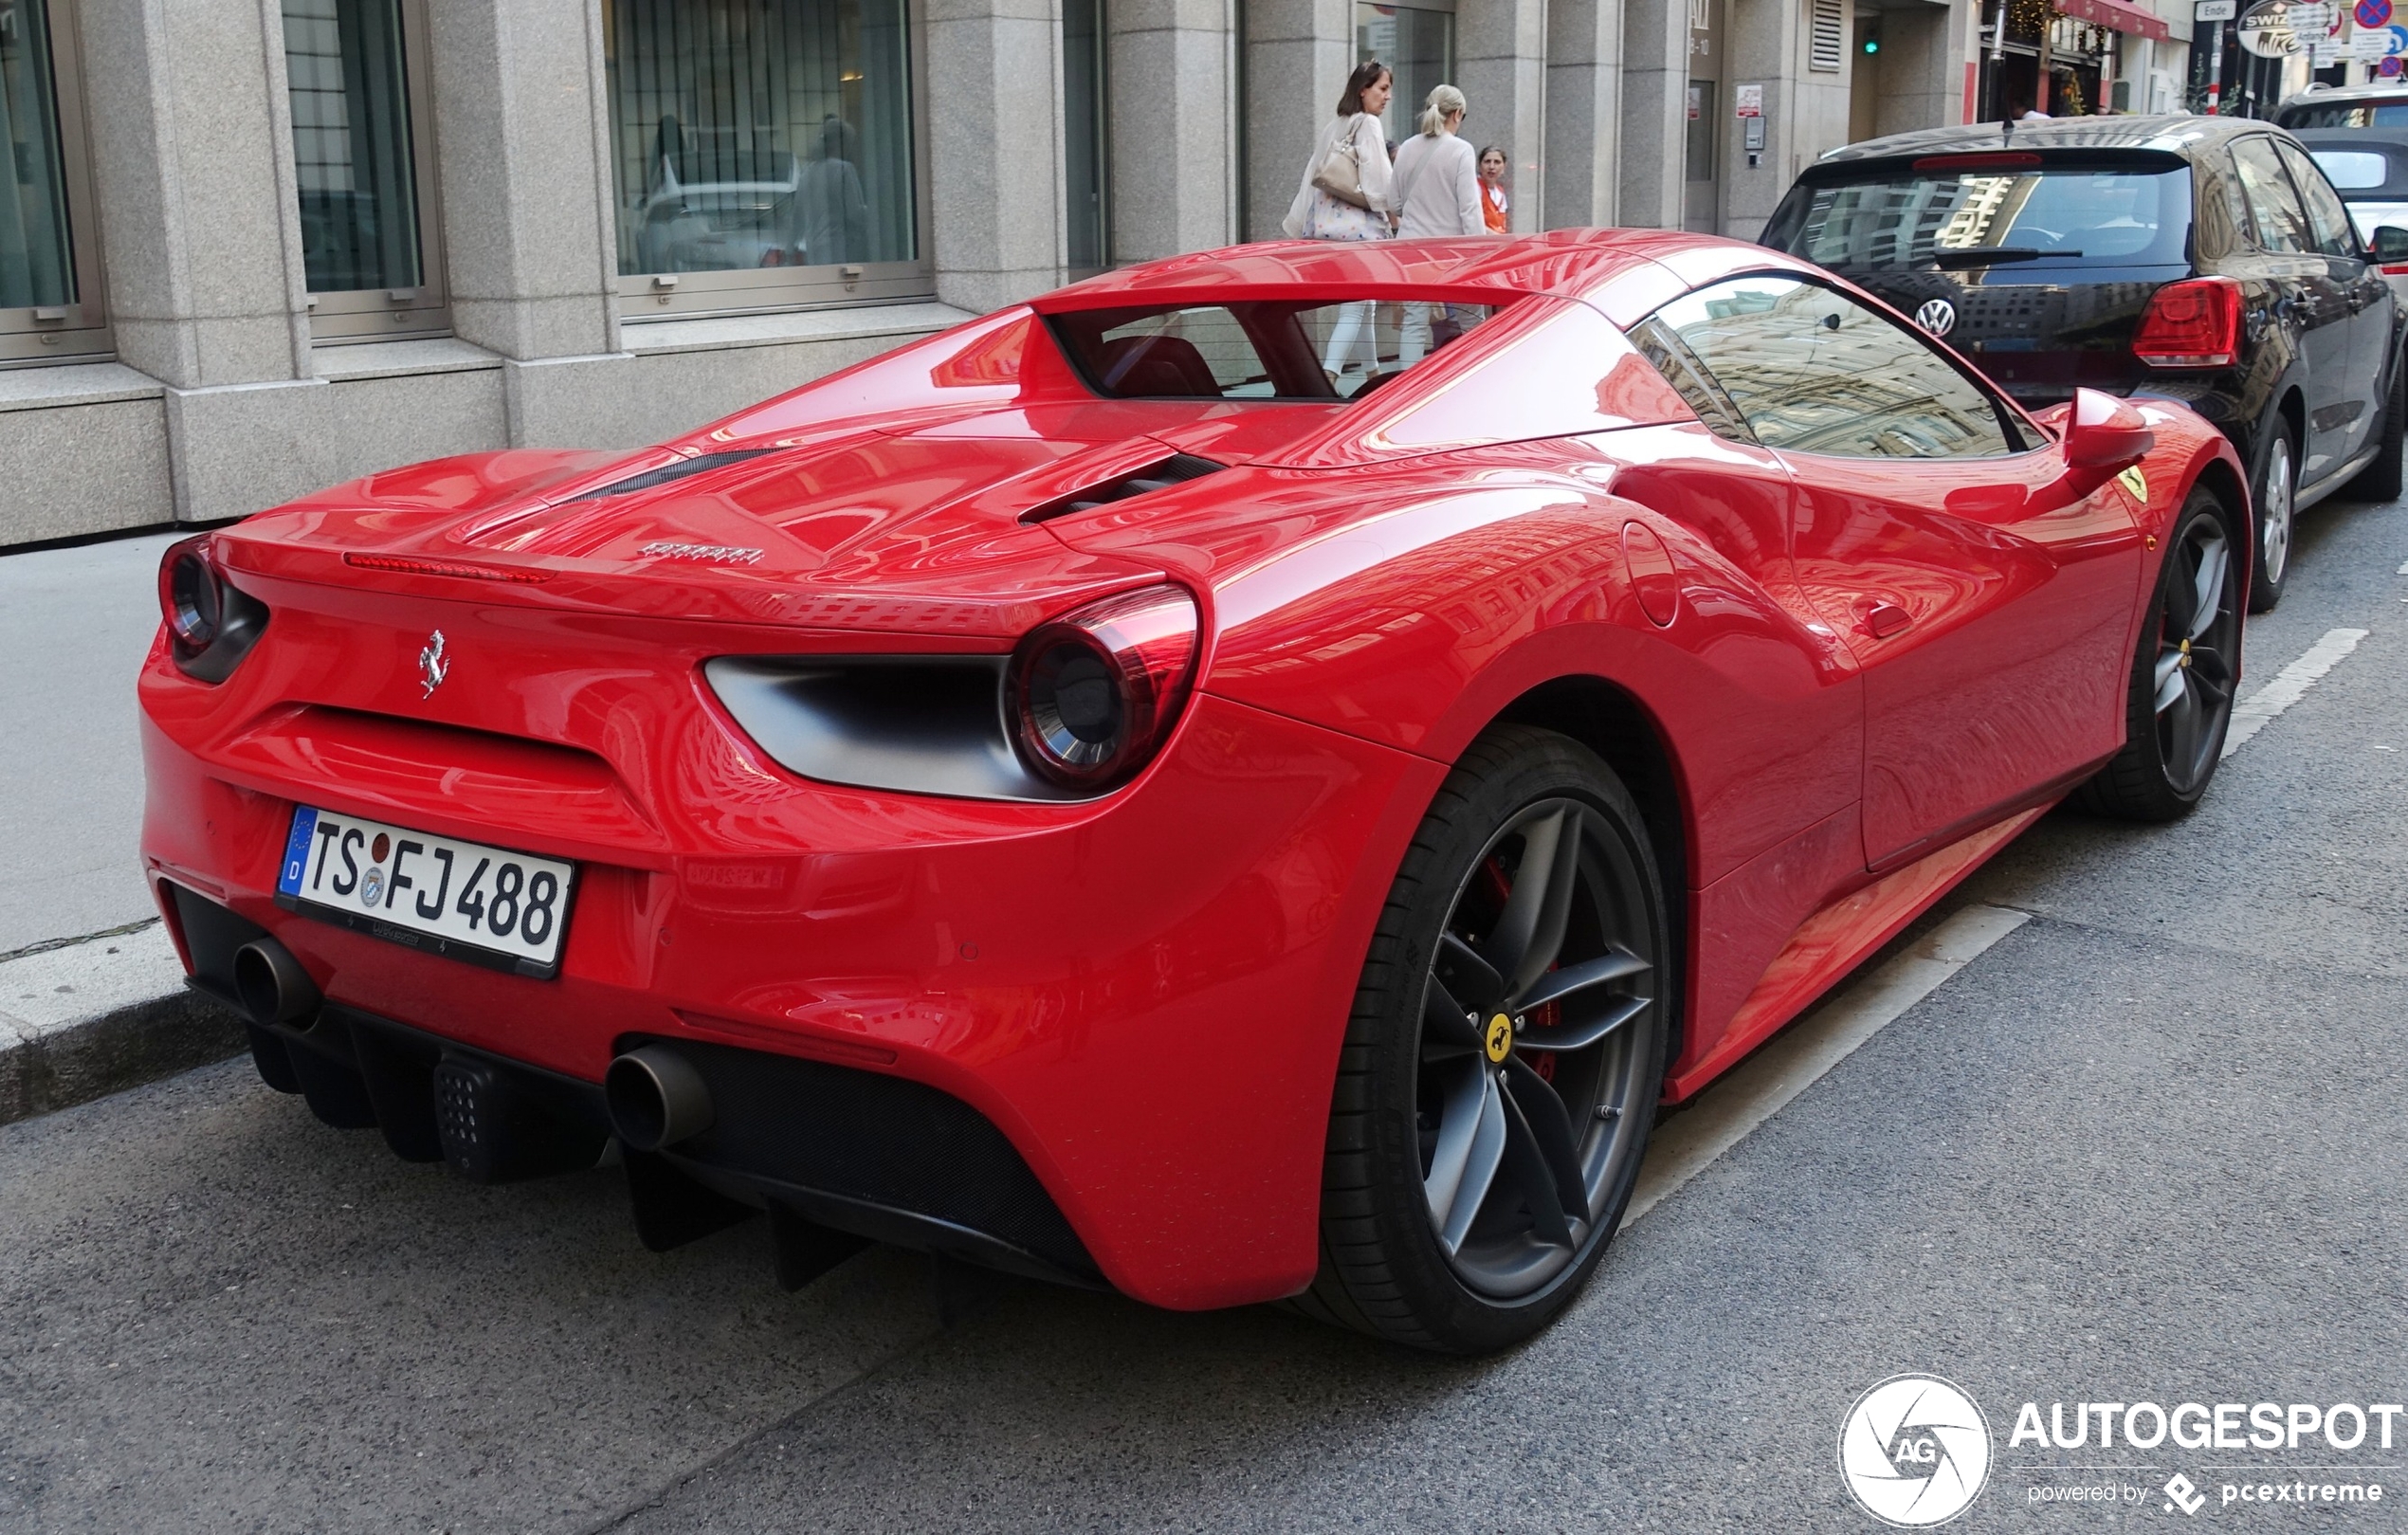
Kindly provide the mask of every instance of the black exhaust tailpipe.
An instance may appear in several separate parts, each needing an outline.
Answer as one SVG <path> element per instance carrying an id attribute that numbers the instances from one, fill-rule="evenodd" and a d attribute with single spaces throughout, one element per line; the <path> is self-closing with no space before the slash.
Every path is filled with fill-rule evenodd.
<path id="1" fill-rule="evenodd" d="M 263 937 L 243 944 L 233 956 L 232 970 L 237 996 L 252 1022 L 263 1026 L 281 1025 L 306 1030 L 323 1000 L 316 985 L 293 955 L 272 937 Z"/>
<path id="2" fill-rule="evenodd" d="M 681 1054 L 663 1045 L 648 1045 L 616 1057 L 606 1070 L 605 1098 L 615 1133 L 624 1144 L 639 1152 L 655 1152 L 687 1139 L 708 1128 L 714 1116 L 710 1092 L 701 1073 Z"/>

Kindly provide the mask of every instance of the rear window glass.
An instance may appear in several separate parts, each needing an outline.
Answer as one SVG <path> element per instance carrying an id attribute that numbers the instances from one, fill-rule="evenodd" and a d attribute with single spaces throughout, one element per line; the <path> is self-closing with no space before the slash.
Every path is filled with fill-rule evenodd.
<path id="1" fill-rule="evenodd" d="M 2376 152 L 2321 149 L 2309 149 L 2310 155 L 2338 190 L 2344 192 L 2381 189 L 2388 178 L 2388 161 L 2382 154 Z"/>
<path id="2" fill-rule="evenodd" d="M 2342 102 L 2295 106 L 2283 111 L 2278 118 L 2280 125 L 2290 129 L 2338 127 L 2408 127 L 2408 97 L 2396 101 Z"/>
<path id="3" fill-rule="evenodd" d="M 2187 166 L 2161 170 L 2044 166 L 2028 169 L 1897 170 L 1851 180 L 1799 186 L 1792 192 L 1766 230 L 1763 243 L 1830 267 L 1859 271 L 2016 264 L 2151 265 L 2183 263 L 2190 222 L 2191 186 Z"/>
<path id="4" fill-rule="evenodd" d="M 1384 385 L 1496 312 L 1477 306 L 1370 299 L 1331 302 L 1269 302 L 1148 306 L 1062 313 L 1049 321 L 1090 385 L 1106 396 L 1120 398 L 1205 398 L 1324 401 L 1360 397 Z"/>

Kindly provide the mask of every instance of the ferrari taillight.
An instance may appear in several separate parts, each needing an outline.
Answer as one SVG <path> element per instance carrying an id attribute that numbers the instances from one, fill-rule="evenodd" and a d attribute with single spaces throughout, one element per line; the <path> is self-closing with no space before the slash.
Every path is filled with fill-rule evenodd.
<path id="1" fill-rule="evenodd" d="M 202 535 L 173 544 L 163 556 L 158 576 L 158 592 L 172 660 L 185 674 L 212 684 L 224 681 L 258 640 L 267 624 L 267 608 L 227 580 L 212 552 L 211 535 Z"/>
<path id="2" fill-rule="evenodd" d="M 217 637 L 222 616 L 222 597 L 217 573 L 210 552 L 210 536 L 202 535 L 176 542 L 164 555 L 159 571 L 158 588 L 164 621 L 178 653 L 188 657 L 208 649 Z"/>
<path id="3" fill-rule="evenodd" d="M 2237 358 L 2241 330 L 2242 296 L 2238 283 L 2230 278 L 2211 277 L 2172 283 L 2160 287 L 2152 297 L 2131 342 L 2132 351 L 2143 363 L 2159 368 L 2204 368 L 2231 366 Z"/>
<path id="4" fill-rule="evenodd" d="M 1167 737 L 1191 688 L 1198 647 L 1198 615 L 1194 598 L 1181 587 L 1161 586 L 1106 598 L 1045 624 L 1027 636 L 1014 652 L 1008 674 L 1009 706 L 1016 745 L 1032 771 L 1064 786 L 1097 789 L 1127 777 L 1151 758 Z"/>

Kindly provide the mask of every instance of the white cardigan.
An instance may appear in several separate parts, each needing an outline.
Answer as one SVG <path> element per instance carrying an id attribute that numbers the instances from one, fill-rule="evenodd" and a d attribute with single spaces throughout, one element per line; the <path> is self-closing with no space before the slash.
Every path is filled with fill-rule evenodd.
<path id="1" fill-rule="evenodd" d="M 1282 228 L 1292 238 L 1302 236 L 1314 193 L 1313 175 L 1333 148 L 1342 139 L 1352 137 L 1358 162 L 1359 185 L 1374 213 L 1385 214 L 1395 210 L 1392 170 L 1379 119 L 1367 112 L 1332 119 L 1319 135 L 1303 173 L 1298 192 Z"/>
<path id="2" fill-rule="evenodd" d="M 1480 199 L 1475 153 L 1472 146 L 1455 135 L 1443 131 L 1435 135 L 1417 134 L 1401 146 L 1393 172 L 1401 214 L 1400 238 L 1445 237 L 1487 234 Z"/>

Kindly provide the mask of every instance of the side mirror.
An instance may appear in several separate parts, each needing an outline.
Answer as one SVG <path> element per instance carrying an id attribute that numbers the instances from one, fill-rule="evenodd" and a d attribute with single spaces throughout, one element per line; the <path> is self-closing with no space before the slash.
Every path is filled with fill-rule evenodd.
<path id="1" fill-rule="evenodd" d="M 2408 262 L 2408 228 L 2385 224 L 2375 229 L 2369 242 L 2369 254 L 2376 263 L 2387 265 Z"/>
<path id="2" fill-rule="evenodd" d="M 2155 446 L 2154 434 L 2140 411 L 2125 400 L 2092 389 L 2079 389 L 2066 412 L 2060 447 L 2078 493 L 2087 494 L 2111 476 L 2139 463 Z"/>

